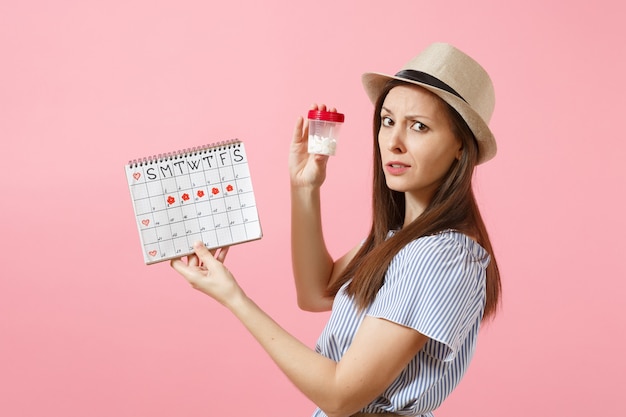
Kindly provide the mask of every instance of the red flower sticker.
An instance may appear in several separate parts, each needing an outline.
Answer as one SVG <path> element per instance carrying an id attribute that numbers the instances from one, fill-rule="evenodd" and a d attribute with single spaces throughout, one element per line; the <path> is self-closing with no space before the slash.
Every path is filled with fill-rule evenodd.
<path id="1" fill-rule="evenodd" d="M 190 198 L 189 194 L 188 193 L 184 193 L 182 196 L 182 198 L 184 201 L 188 201 Z"/>
<path id="2" fill-rule="evenodd" d="M 217 195 L 219 193 L 219 189 L 215 187 L 213 187 L 212 190 L 212 194 Z"/>
<path id="3" fill-rule="evenodd" d="M 229 184 L 226 188 L 228 192 L 232 192 L 234 188 L 233 187 L 233 186 Z"/>
<path id="4" fill-rule="evenodd" d="M 175 198 L 171 196 L 168 196 L 167 201 L 167 203 L 171 205 L 174 204 L 175 200 Z"/>
<path id="5" fill-rule="evenodd" d="M 202 198 L 204 195 L 205 194 L 203 190 L 199 190 L 198 192 L 197 190 L 197 196 L 200 198 Z"/>

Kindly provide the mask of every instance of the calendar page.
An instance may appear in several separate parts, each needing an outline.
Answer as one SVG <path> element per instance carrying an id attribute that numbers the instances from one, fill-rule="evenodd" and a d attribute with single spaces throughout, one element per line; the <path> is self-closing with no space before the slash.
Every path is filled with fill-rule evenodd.
<path id="1" fill-rule="evenodd" d="M 152 264 L 193 253 L 192 245 L 196 241 L 203 241 L 208 248 L 217 248 L 262 238 L 262 233 L 244 144 L 239 139 L 131 161 L 125 167 L 145 264 Z"/>

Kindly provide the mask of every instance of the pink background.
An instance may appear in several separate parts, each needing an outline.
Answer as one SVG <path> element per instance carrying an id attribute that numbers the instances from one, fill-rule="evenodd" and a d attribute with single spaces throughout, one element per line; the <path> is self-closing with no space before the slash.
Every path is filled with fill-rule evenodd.
<path id="1" fill-rule="evenodd" d="M 236 137 L 246 142 L 265 238 L 233 249 L 227 262 L 247 292 L 281 324 L 312 347 L 328 315 L 304 313 L 296 308 L 290 268 L 287 151 L 295 119 L 314 101 L 335 105 L 347 115 L 337 155 L 331 160 L 323 195 L 326 236 L 333 254 L 340 255 L 364 236 L 368 228 L 371 106 L 359 83 L 362 71 L 394 72 L 432 41 L 449 41 L 477 58 L 492 73 L 498 104 L 491 124 L 500 146 L 497 158 L 478 170 L 475 187 L 498 254 L 504 285 L 503 309 L 496 321 L 483 330 L 474 362 L 462 383 L 436 415 L 441 416 L 626 415 L 624 373 L 626 245 L 624 157 L 625 66 L 623 12 L 616 1 L 570 2 L 498 1 L 297 2 L 292 0 L 210 2 L 189 0 L 27 1 L 0 2 L 0 212 L 2 221 L 0 299 L 0 416 L 248 416 L 308 416 L 315 407 L 289 383 L 240 325 L 223 308 L 193 290 L 165 264 L 144 267 L 123 168 L 129 159 Z"/>

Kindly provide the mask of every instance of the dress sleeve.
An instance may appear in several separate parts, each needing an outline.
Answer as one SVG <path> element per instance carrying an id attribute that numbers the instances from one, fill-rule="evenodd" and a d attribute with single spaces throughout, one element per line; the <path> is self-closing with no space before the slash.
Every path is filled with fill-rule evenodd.
<path id="1" fill-rule="evenodd" d="M 488 260 L 478 258 L 472 250 L 448 235 L 442 234 L 417 239 L 401 250 L 393 259 L 386 274 L 384 283 L 367 312 L 371 316 L 385 319 L 416 330 L 431 339 L 425 347 L 426 352 L 442 361 L 450 361 L 455 358 L 471 328 L 482 318 L 485 299 L 485 272 Z"/>

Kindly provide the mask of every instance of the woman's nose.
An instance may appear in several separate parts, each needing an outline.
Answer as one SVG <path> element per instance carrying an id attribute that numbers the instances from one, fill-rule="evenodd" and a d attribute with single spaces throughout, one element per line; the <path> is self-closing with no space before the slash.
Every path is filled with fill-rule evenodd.
<path id="1" fill-rule="evenodd" d="M 387 147 L 389 151 L 396 152 L 404 152 L 403 136 L 402 132 L 400 128 L 396 127 L 390 133 L 388 140 Z"/>

